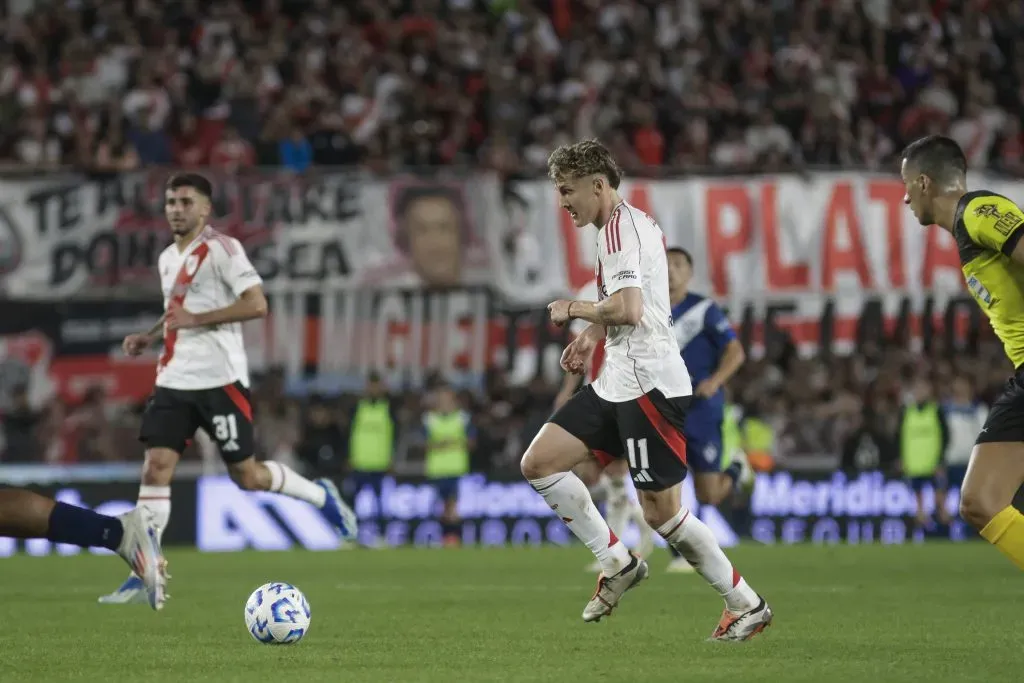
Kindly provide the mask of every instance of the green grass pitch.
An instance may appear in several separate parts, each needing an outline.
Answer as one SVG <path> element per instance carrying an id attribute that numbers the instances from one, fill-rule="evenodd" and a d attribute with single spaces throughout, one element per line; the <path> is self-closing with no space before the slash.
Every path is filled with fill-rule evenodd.
<path id="1" fill-rule="evenodd" d="M 276 680 L 298 683 L 351 681 L 361 683 L 543 681 L 799 682 L 1021 681 L 1024 676 L 1024 641 L 1020 629 L 1024 589 L 1021 574 L 993 548 L 982 543 L 906 546 L 742 546 L 729 552 L 751 584 L 769 598 L 777 616 L 773 626 L 748 644 L 706 643 L 721 611 L 720 598 L 696 575 L 665 575 L 666 553 L 653 556 L 651 579 L 629 593 L 613 616 L 597 624 L 584 624 L 579 615 L 593 588 L 593 578 L 582 571 L 589 556 L 583 548 L 420 550 L 205 554 L 173 549 L 169 554 L 172 598 L 161 614 L 142 606 L 104 606 L 95 601 L 125 578 L 124 566 L 116 558 L 85 555 L 67 558 L 22 556 L 0 560 L 2 609 L 7 621 L 0 633 L 0 682 L 69 681 L 218 682 Z M 270 580 L 290 581 L 304 591 L 312 606 L 312 627 L 301 644 L 281 647 L 259 645 L 244 631 L 243 605 L 251 590 Z"/>

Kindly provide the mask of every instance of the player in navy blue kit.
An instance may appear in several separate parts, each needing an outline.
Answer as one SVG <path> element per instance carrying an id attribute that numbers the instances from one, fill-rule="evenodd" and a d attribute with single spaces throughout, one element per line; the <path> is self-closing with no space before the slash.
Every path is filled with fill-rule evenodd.
<path id="1" fill-rule="evenodd" d="M 733 459 L 726 469 L 722 469 L 723 452 L 722 429 L 725 412 L 724 386 L 744 362 L 745 352 L 725 314 L 713 299 L 688 291 L 692 273 L 692 257 L 684 248 L 672 248 L 667 251 L 671 311 L 675 336 L 694 387 L 694 399 L 688 412 L 683 431 L 687 442 L 688 464 L 692 471 L 696 497 L 701 504 L 718 505 L 730 495 L 739 482 L 748 487 L 753 482 L 753 473 L 741 451 L 729 454 Z M 674 573 L 693 572 L 692 566 L 670 545 L 674 558 L 667 570 Z"/>

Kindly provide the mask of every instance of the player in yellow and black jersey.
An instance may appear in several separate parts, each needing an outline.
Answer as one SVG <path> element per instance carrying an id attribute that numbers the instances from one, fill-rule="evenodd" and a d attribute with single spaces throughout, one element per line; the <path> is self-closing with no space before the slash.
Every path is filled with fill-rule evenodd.
<path id="1" fill-rule="evenodd" d="M 1012 506 L 1013 497 L 1024 482 L 1024 238 L 1024 211 L 1010 199 L 988 191 L 966 191 L 966 158 L 956 142 L 946 137 L 932 136 L 914 142 L 903 151 L 901 173 L 906 189 L 905 201 L 923 226 L 935 224 L 952 233 L 956 241 L 967 287 L 989 319 L 1016 371 L 993 406 L 974 447 L 961 492 L 960 512 L 964 519 L 980 530 L 980 534 L 1024 570 L 1024 515 Z"/>

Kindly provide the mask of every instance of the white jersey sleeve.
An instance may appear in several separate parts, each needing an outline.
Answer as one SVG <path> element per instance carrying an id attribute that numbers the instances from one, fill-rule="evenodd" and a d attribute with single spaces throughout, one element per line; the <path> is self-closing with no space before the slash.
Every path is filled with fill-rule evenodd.
<path id="1" fill-rule="evenodd" d="M 262 285 L 262 279 L 250 261 L 243 247 L 237 239 L 225 236 L 213 242 L 212 250 L 215 266 L 219 275 L 222 280 L 236 297 L 252 287 Z"/>
<path id="2" fill-rule="evenodd" d="M 633 222 L 625 211 L 619 211 L 612 218 L 605 230 L 603 236 L 598 245 L 601 255 L 604 272 L 605 296 L 610 296 L 616 292 L 626 288 L 641 288 L 641 261 L 642 257 L 639 231 L 633 226 Z"/>

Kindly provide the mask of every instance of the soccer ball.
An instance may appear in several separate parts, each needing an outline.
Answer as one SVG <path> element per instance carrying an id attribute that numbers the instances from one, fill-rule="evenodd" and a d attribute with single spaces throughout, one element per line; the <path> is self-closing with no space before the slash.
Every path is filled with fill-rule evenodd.
<path id="1" fill-rule="evenodd" d="M 290 584 L 281 582 L 272 582 L 259 587 L 250 596 L 245 607 L 245 622 L 250 635 L 256 640 L 265 644 L 290 644 L 299 642 L 308 631 L 311 614 L 310 606 L 300 590 Z"/>

